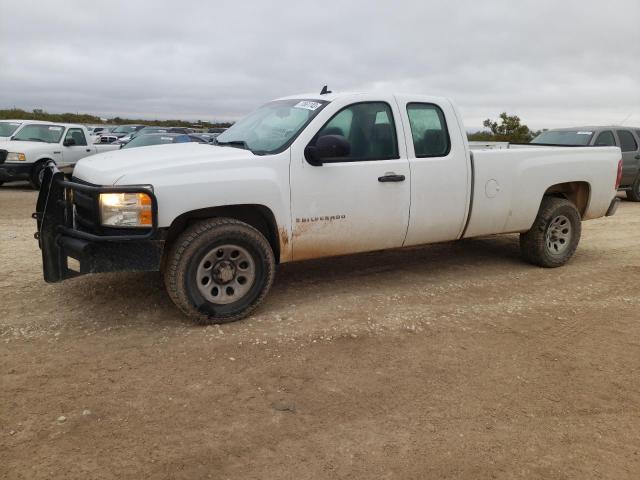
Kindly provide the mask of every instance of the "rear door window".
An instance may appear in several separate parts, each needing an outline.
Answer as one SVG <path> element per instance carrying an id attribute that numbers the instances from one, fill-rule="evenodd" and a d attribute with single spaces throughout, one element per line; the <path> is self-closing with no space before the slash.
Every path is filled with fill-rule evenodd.
<path id="1" fill-rule="evenodd" d="M 594 145 L 597 146 L 616 146 L 615 139 L 613 134 L 612 131 L 603 131 L 597 137 Z"/>
<path id="2" fill-rule="evenodd" d="M 617 130 L 616 132 L 620 141 L 620 147 L 623 152 L 637 151 L 638 147 L 635 139 L 633 135 L 630 131 L 626 130 Z"/>
<path id="3" fill-rule="evenodd" d="M 443 112 L 437 105 L 422 103 L 408 103 L 407 110 L 413 141 L 416 158 L 446 156 L 450 150 L 450 140 Z"/>

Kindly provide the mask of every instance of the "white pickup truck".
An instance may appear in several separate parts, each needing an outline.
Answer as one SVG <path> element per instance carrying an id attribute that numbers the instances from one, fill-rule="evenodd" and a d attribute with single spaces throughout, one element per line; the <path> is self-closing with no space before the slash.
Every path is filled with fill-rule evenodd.
<path id="1" fill-rule="evenodd" d="M 0 120 L 0 142 L 6 141 L 10 140 L 11 136 L 21 127 L 25 120 Z"/>
<path id="2" fill-rule="evenodd" d="M 51 161 L 64 171 L 70 174 L 78 160 L 87 156 L 119 148 L 119 146 L 105 145 L 95 145 L 89 142 L 90 137 L 85 127 L 81 125 L 34 121 L 21 121 L 21 123 L 11 135 L 9 140 L 0 141 L 0 185 L 5 182 L 20 180 L 29 180 L 36 189 L 40 186 L 45 165 Z"/>
<path id="3" fill-rule="evenodd" d="M 57 282 L 80 274 L 112 271 L 161 270 L 168 293 L 178 307 L 199 323 L 220 323 L 241 319 L 258 306 L 268 292 L 278 263 L 514 232 L 520 232 L 522 254 L 527 261 L 545 267 L 557 267 L 568 261 L 576 249 L 581 235 L 581 221 L 614 214 L 616 208 L 621 154 L 618 148 L 553 148 L 470 151 L 461 117 L 450 100 L 425 96 L 381 94 L 334 94 L 290 96 L 267 103 L 219 136 L 216 145 L 185 143 L 110 152 L 80 161 L 70 182 L 54 168 L 47 169 L 35 214 L 46 282 Z"/>

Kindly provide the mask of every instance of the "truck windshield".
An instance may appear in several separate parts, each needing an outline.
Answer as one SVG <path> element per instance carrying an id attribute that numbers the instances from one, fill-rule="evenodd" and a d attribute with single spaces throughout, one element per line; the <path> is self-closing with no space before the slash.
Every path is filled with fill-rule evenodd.
<path id="1" fill-rule="evenodd" d="M 549 144 L 556 145 L 579 146 L 588 146 L 593 135 L 593 131 L 585 130 L 558 130 L 554 131 L 550 131 L 543 132 L 536 137 L 530 142 L 533 144 Z"/>
<path id="2" fill-rule="evenodd" d="M 20 129 L 17 134 L 13 138 L 14 141 L 33 141 L 49 143 L 58 143 L 65 129 L 63 126 L 42 124 L 35 124 L 31 125 L 27 125 Z"/>
<path id="3" fill-rule="evenodd" d="M 226 145 L 234 147 L 245 148 L 258 155 L 278 153 L 288 147 L 309 122 L 325 107 L 328 102 L 320 100 L 289 99 L 273 101 L 262 106 L 232 126 L 216 138 L 216 144 L 222 146 Z"/>
<path id="4" fill-rule="evenodd" d="M 22 123 L 16 122 L 0 122 L 0 137 L 8 137 L 12 135 L 18 128 L 21 124 Z"/>

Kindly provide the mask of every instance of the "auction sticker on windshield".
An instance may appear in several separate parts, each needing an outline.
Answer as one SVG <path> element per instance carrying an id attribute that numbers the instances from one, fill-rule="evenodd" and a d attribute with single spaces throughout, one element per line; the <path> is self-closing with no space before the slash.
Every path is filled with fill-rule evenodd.
<path id="1" fill-rule="evenodd" d="M 49 130 L 55 131 L 59 131 L 63 128 L 61 127 L 49 127 Z"/>
<path id="2" fill-rule="evenodd" d="M 594 132 L 588 131 L 578 131 L 577 134 L 580 135 L 590 135 Z"/>
<path id="3" fill-rule="evenodd" d="M 300 108 L 309 110 L 313 111 L 320 107 L 321 103 L 314 102 L 310 101 L 302 101 L 293 106 L 295 107 L 293 108 Z"/>

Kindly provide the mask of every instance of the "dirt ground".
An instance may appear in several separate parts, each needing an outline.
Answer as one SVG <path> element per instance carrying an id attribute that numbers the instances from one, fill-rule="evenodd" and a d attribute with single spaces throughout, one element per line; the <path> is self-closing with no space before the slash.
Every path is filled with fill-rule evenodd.
<path id="1" fill-rule="evenodd" d="M 615 217 L 585 223 L 580 248 L 570 264 L 554 271 L 533 267 L 520 261 L 517 236 L 496 237 L 281 266 L 269 299 L 250 319 L 226 326 L 195 327 L 168 301 L 157 274 L 114 274 L 83 277 L 52 286 L 42 282 L 40 253 L 33 238 L 35 193 L 24 186 L 0 187 L 0 478 L 19 479 L 170 479 L 451 478 L 640 479 L 640 205 L 624 201 Z"/>

